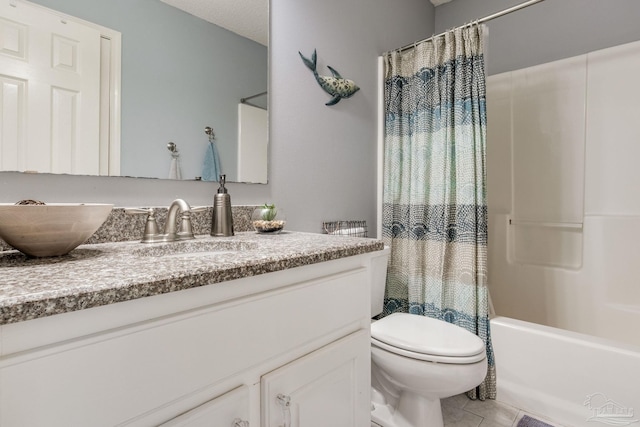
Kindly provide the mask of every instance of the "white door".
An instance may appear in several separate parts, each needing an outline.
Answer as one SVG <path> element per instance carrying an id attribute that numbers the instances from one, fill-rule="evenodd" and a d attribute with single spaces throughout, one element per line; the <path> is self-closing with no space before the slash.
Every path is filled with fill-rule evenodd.
<path id="1" fill-rule="evenodd" d="M 360 427 L 370 425 L 370 339 L 368 331 L 362 330 L 337 341 L 280 368 L 262 377 L 261 383 L 262 393 L 262 427 Z"/>
<path id="2" fill-rule="evenodd" d="M 0 0 L 0 166 L 0 170 L 9 170 L 98 175 L 99 169 L 100 34 L 98 30 L 64 18 L 52 11 L 25 2 L 13 0 Z"/>

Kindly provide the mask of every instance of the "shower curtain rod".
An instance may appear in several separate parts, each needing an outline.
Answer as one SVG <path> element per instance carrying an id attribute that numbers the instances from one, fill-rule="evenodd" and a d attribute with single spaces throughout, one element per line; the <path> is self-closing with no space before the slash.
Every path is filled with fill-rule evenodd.
<path id="1" fill-rule="evenodd" d="M 266 95 L 269 92 L 265 91 L 245 98 L 241 98 L 240 102 L 243 103 L 244 103 L 249 100 L 260 96 Z"/>
<path id="2" fill-rule="evenodd" d="M 511 13 L 525 8 L 545 0 L 529 0 L 522 3 L 492 14 L 485 17 L 466 24 L 460 26 L 455 28 L 463 28 L 468 27 L 475 24 L 481 24 L 489 21 L 506 15 Z M 400 53 L 413 48 L 418 44 L 444 35 L 451 30 L 449 30 L 430 37 L 413 43 L 402 47 L 398 49 L 394 49 Z"/>

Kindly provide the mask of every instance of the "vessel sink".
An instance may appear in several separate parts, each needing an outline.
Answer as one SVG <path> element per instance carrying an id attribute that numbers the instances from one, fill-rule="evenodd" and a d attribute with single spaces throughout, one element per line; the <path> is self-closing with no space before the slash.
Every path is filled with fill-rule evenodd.
<path id="1" fill-rule="evenodd" d="M 229 241 L 207 241 L 189 240 L 185 241 L 157 244 L 153 244 L 135 249 L 132 253 L 137 256 L 150 257 L 164 257 L 191 256 L 212 255 L 230 253 L 236 253 L 242 251 L 251 250 L 256 248 L 256 244 L 251 242 Z"/>
<path id="2" fill-rule="evenodd" d="M 42 203 L 38 204 L 16 204 L 0 203 L 0 238 L 13 247 L 31 257 L 48 257 L 64 255 L 83 243 L 104 223 L 112 209 L 113 205 L 109 204 L 79 203 Z"/>

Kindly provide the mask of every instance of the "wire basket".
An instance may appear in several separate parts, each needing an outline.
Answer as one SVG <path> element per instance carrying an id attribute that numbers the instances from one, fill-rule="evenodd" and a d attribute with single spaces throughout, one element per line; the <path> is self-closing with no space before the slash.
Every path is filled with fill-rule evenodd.
<path id="1" fill-rule="evenodd" d="M 322 223 L 323 232 L 330 235 L 335 235 L 355 237 L 367 237 L 367 228 L 366 221 L 358 220 L 344 220 L 342 221 L 330 221 Z"/>

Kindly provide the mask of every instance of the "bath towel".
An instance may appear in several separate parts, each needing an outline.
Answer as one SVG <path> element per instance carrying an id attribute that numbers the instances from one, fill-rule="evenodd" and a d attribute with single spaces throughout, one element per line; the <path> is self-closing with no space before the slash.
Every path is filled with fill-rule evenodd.
<path id="1" fill-rule="evenodd" d="M 180 165 L 179 158 L 179 153 L 177 150 L 171 153 L 172 158 L 170 166 L 169 177 L 169 179 L 174 179 L 181 180 L 182 178 Z"/>
<path id="2" fill-rule="evenodd" d="M 215 142 L 210 142 L 205 156 L 202 173 L 202 181 L 218 181 L 221 173 L 220 161 L 218 151 Z"/>

